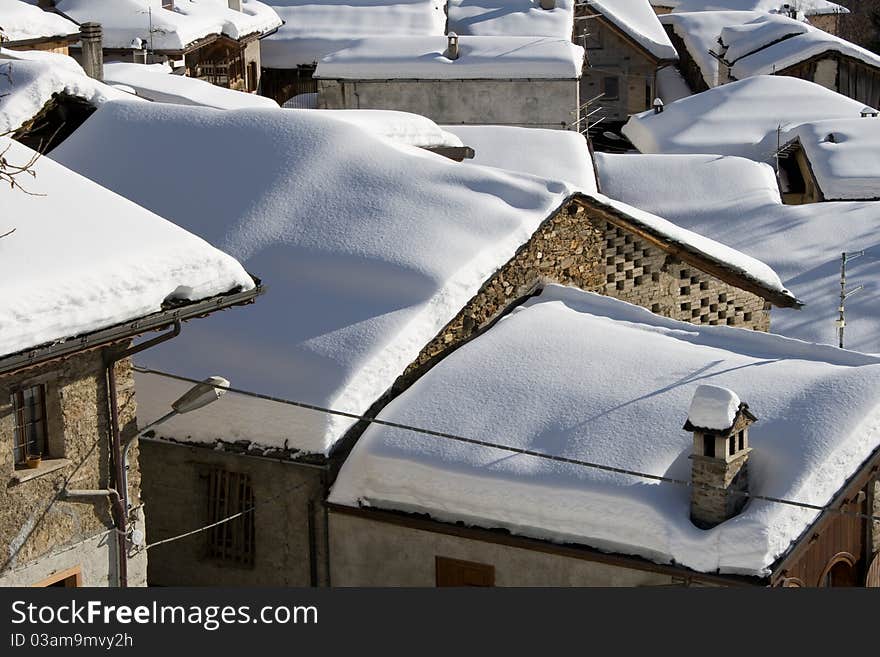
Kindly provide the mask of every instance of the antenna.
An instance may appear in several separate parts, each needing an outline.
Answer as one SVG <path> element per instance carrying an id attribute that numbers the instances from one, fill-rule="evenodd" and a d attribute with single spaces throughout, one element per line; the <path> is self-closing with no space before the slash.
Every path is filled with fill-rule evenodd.
<path id="1" fill-rule="evenodd" d="M 847 292 L 846 287 L 846 266 L 847 262 L 864 255 L 864 251 L 857 251 L 855 252 L 841 252 L 841 259 L 840 284 L 840 294 L 839 317 L 836 323 L 838 331 L 839 344 L 839 348 L 844 348 L 844 330 L 846 325 L 845 316 L 845 302 L 847 298 L 862 290 L 864 286 L 860 285 Z"/>

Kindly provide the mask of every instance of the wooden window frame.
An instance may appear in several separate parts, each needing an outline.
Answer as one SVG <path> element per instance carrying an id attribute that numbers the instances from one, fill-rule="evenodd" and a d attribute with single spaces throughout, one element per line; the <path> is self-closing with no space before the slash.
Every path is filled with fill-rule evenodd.
<path id="1" fill-rule="evenodd" d="M 495 569 L 494 565 L 440 556 L 435 556 L 435 586 L 440 587 L 467 586 L 476 586 L 495 587 Z M 479 572 L 485 578 L 486 582 L 482 584 L 468 584 L 452 581 L 456 579 L 453 573 L 456 569 L 466 569 Z"/>
<path id="2" fill-rule="evenodd" d="M 28 442 L 25 429 L 29 425 L 34 423 L 26 420 L 25 413 L 24 395 L 25 391 L 35 388 L 39 390 L 40 404 L 40 417 L 38 421 L 42 424 L 41 446 L 41 457 L 46 458 L 50 457 L 49 442 L 48 421 L 46 403 L 47 393 L 47 387 L 45 383 L 22 386 L 16 389 L 11 393 L 15 425 L 13 433 L 13 460 L 15 469 L 26 466 L 28 454 Z M 24 450 L 21 458 L 17 458 L 16 453 L 20 448 Z M 24 438 L 24 443 L 20 442 L 20 438 Z"/>
<path id="3" fill-rule="evenodd" d="M 52 586 L 64 580 L 64 588 L 77 588 L 82 587 L 82 573 L 81 566 L 75 566 L 64 570 L 59 571 L 48 577 L 30 586 L 33 588 L 42 588 Z"/>
<path id="4" fill-rule="evenodd" d="M 831 588 L 826 583 L 826 579 L 834 567 L 841 563 L 846 563 L 855 572 L 857 561 L 853 555 L 847 552 L 839 552 L 830 558 L 817 581 L 817 587 L 824 588 Z M 857 581 L 857 573 L 853 572 L 853 581 Z"/>

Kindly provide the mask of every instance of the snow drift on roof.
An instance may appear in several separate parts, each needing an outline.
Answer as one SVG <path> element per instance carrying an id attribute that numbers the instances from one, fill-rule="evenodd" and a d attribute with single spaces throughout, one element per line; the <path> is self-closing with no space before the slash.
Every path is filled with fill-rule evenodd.
<path id="1" fill-rule="evenodd" d="M 669 103 L 692 95 L 689 85 L 675 66 L 666 66 L 657 71 L 656 80 L 657 94 L 664 103 Z"/>
<path id="2" fill-rule="evenodd" d="M 719 79 L 719 61 L 709 52 L 719 52 L 721 48 L 718 40 L 722 30 L 727 26 L 747 23 L 763 15 L 758 12 L 718 11 L 697 11 L 685 13 L 673 13 L 659 16 L 660 23 L 671 26 L 676 36 L 681 38 L 688 52 L 700 69 L 703 79 L 710 88 L 728 81 Z"/>
<path id="3" fill-rule="evenodd" d="M 597 193 L 596 180 L 591 157 L 585 137 L 574 131 L 486 125 L 488 126 L 445 126 L 445 129 L 457 135 L 464 144 L 475 149 L 475 157 L 470 161 L 476 164 L 515 171 L 548 179 L 569 181 L 585 193 Z"/>
<path id="4" fill-rule="evenodd" d="M 795 4 L 799 12 L 799 17 L 815 15 L 843 13 L 849 13 L 849 10 L 842 6 L 825 0 L 800 0 L 794 3 L 784 0 L 650 0 L 652 5 L 658 7 L 670 7 L 675 12 L 692 12 L 722 10 L 730 10 L 757 11 L 765 13 L 779 13 L 784 4 Z"/>
<path id="5" fill-rule="evenodd" d="M 130 98 L 128 94 L 88 77 L 79 65 L 71 58 L 60 54 L 21 52 L 0 49 L 0 134 L 16 130 L 39 113 L 55 93 L 64 93 L 81 98 L 94 105 L 98 105 L 108 100 Z"/>
<path id="6" fill-rule="evenodd" d="M 622 130 L 638 150 L 644 153 L 710 153 L 745 156 L 760 161 L 771 160 L 777 148 L 777 125 L 784 129 L 807 121 L 828 118 L 851 118 L 860 116 L 863 104 L 811 82 L 787 76 L 756 76 L 714 88 L 666 105 L 664 113 L 656 114 L 651 110 L 632 116 Z"/>
<path id="7" fill-rule="evenodd" d="M 613 24 L 658 59 L 665 60 L 676 60 L 678 56 L 659 20 L 647 0 L 587 0 L 590 9 L 600 12 Z"/>
<path id="8" fill-rule="evenodd" d="M 322 115 L 354 125 L 376 136 L 401 144 L 423 148 L 438 147 L 462 147 L 463 143 L 453 132 L 443 129 L 427 117 L 407 112 L 391 110 L 375 110 L 371 109 L 357 110 L 345 109 L 341 110 L 321 110 Z"/>
<path id="9" fill-rule="evenodd" d="M 488 331 L 446 357 L 380 413 L 380 419 L 594 463 L 687 480 L 690 476 L 693 436 L 681 428 L 696 386 L 702 384 L 720 385 L 736 391 L 760 420 L 750 428 L 752 493 L 824 505 L 880 442 L 880 359 L 743 329 L 692 325 L 660 317 L 640 307 L 574 289 L 551 286 Z M 689 521 L 689 488 L 372 424 L 354 447 L 331 490 L 329 502 L 431 514 L 436 519 L 491 528 L 505 528 L 516 534 L 562 542 L 573 542 L 709 572 L 762 574 L 816 516 L 817 512 L 753 499 L 739 515 L 709 530 L 698 529 Z"/>
<path id="10" fill-rule="evenodd" d="M 721 386 L 703 384 L 697 386 L 691 401 L 687 419 L 696 428 L 716 430 L 721 431 L 729 429 L 733 426 L 741 401 L 736 392 Z"/>
<path id="11" fill-rule="evenodd" d="M 785 283 L 806 305 L 801 311 L 774 308 L 771 315 L 771 331 L 811 342 L 838 344 L 835 321 L 838 317 L 840 252 L 865 250 L 866 255 L 849 263 L 847 277 L 851 285 L 865 284 L 866 290 L 847 301 L 846 347 L 880 354 L 880 313 L 873 281 L 880 280 L 880 240 L 877 235 L 878 202 L 847 202 L 783 205 L 772 167 L 740 158 L 705 155 L 613 155 L 596 153 L 596 159 L 601 188 L 606 194 L 665 217 L 678 225 L 724 243 L 771 265 Z"/>
<path id="12" fill-rule="evenodd" d="M 724 57 L 729 62 L 733 62 L 760 49 L 777 42 L 806 32 L 811 28 L 803 22 L 795 20 L 785 16 L 764 14 L 744 23 L 736 23 L 723 27 L 719 36 L 720 43 L 725 48 Z"/>
<path id="13" fill-rule="evenodd" d="M 880 199 L 880 131 L 880 120 L 873 118 L 834 119 L 803 124 L 794 128 L 783 136 L 783 143 L 795 138 L 799 140 L 807 156 L 812 171 L 826 200 L 863 200 Z"/>
<path id="14" fill-rule="evenodd" d="M 461 35 L 500 36 L 544 36 L 571 39 L 573 28 L 574 0 L 558 0 L 554 9 L 545 11 L 536 0 L 448 0 L 448 30 Z"/>
<path id="15" fill-rule="evenodd" d="M 54 13 L 47 12 L 19 0 L 0 0 L 0 32 L 3 36 L 4 40 L 19 41 L 57 36 L 64 36 L 79 33 L 79 27 L 74 23 Z"/>
<path id="16" fill-rule="evenodd" d="M 242 92 L 217 86 L 201 80 L 181 75 L 173 75 L 169 66 L 162 64 L 149 65 L 119 62 L 105 62 L 104 67 L 104 79 L 106 83 L 130 87 L 141 97 L 154 101 L 186 105 L 198 105 L 223 109 L 234 109 L 250 107 L 278 107 L 277 102 L 262 96 Z"/>
<path id="17" fill-rule="evenodd" d="M 15 230 L 0 240 L 0 355 L 6 355 L 46 343 L 104 328 L 161 310 L 163 302 L 169 298 L 197 300 L 228 292 L 234 288 L 252 289 L 255 283 L 235 260 L 186 231 L 46 158 L 40 158 L 32 165 L 37 177 L 22 176 L 20 183 L 31 194 L 4 186 L 0 190 L 3 212 L 0 222 L 0 234 Z M 7 138 L 0 138 L 0 147 L 11 164 L 23 165 L 36 154 L 30 149 Z"/>
<path id="18" fill-rule="evenodd" d="M 188 328 L 178 340 L 144 354 L 139 363 L 201 379 L 207 370 L 224 374 L 238 388 L 360 413 L 366 411 L 422 349 L 570 193 L 566 185 L 462 163 L 386 140 L 321 110 L 279 110 L 219 111 L 170 105 L 112 103 L 103 107 L 52 153 L 52 157 L 199 234 L 236 257 L 272 285 L 267 293 L 247 314 L 227 313 Z M 325 454 L 352 423 L 301 410 L 280 435 L 261 437 L 267 442 Z M 200 432 L 197 413 L 186 415 L 186 434 L 194 440 L 214 440 L 217 436 Z M 148 183 L 169 162 L 188 175 L 163 177 L 162 186 Z M 235 153 L 242 167 L 229 167 L 229 153 Z M 240 420 L 253 426 L 254 417 Z"/>
<path id="19" fill-rule="evenodd" d="M 276 12 L 268 5 L 257 0 L 241 0 L 241 11 L 230 9 L 227 0 L 175 0 L 174 11 L 192 17 L 214 22 L 217 26 L 216 30 L 232 39 L 237 40 L 250 35 L 268 33 L 282 25 L 282 20 Z"/>
<path id="20" fill-rule="evenodd" d="M 580 77 L 584 59 L 584 50 L 568 40 L 543 37 L 488 37 L 470 36 L 459 39 L 460 56 L 453 61 L 444 55 L 447 48 L 447 37 L 388 37 L 364 39 L 357 42 L 352 47 L 327 55 L 318 64 L 315 77 L 337 79 L 478 79 L 509 78 L 574 79 Z"/>
<path id="21" fill-rule="evenodd" d="M 330 53 L 349 47 L 359 38 L 395 36 L 438 36 L 444 34 L 446 19 L 441 3 L 434 0 L 360 0 L 356 3 L 345 4 L 327 3 L 316 0 L 271 0 L 274 9 L 286 22 L 276 33 L 266 38 L 261 44 L 261 59 L 263 67 L 284 69 L 315 63 Z"/>

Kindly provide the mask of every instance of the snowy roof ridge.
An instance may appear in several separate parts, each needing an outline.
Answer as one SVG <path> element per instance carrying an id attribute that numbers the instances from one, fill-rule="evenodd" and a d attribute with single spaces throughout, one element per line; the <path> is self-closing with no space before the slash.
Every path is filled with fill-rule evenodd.
<path id="1" fill-rule="evenodd" d="M 682 228 L 663 218 L 600 194 L 584 195 L 579 193 L 575 199 L 590 204 L 595 203 L 637 229 L 682 250 L 675 253 L 683 259 L 703 268 L 709 265 L 708 271 L 726 282 L 751 291 L 779 306 L 799 308 L 804 304 L 783 285 L 778 276 L 769 266 L 735 249 Z"/>
<path id="2" fill-rule="evenodd" d="M 792 4 L 783 0 L 649 0 L 652 6 L 671 8 L 676 13 L 712 11 L 714 10 L 729 11 L 743 10 L 750 11 L 759 11 L 765 13 L 780 13 L 784 4 Z M 800 0 L 798 8 L 799 13 L 805 16 L 850 13 L 849 9 L 838 4 L 824 0 Z"/>
<path id="3" fill-rule="evenodd" d="M 663 61 L 673 61 L 678 59 L 678 55 L 668 36 L 660 23 L 656 14 L 646 0 L 627 0 L 623 2 L 619 0 L 585 0 L 586 5 L 598 12 L 614 27 L 618 29 L 632 41 L 658 60 Z"/>
<path id="4" fill-rule="evenodd" d="M 56 13 L 45 11 L 31 4 L 17 0 L 0 0 L 0 34 L 10 41 L 14 42 L 35 40 L 54 37 L 72 37 L 79 33 L 79 26 Z"/>

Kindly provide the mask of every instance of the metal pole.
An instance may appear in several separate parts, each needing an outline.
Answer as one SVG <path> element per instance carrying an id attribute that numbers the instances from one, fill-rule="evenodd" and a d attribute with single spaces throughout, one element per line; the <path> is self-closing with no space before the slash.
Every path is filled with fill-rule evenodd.
<path id="1" fill-rule="evenodd" d="M 845 302 L 848 297 L 853 295 L 863 289 L 862 284 L 849 291 L 846 290 L 846 265 L 848 261 L 864 255 L 864 251 L 859 251 L 855 252 L 841 252 L 840 292 L 839 315 L 837 322 L 839 343 L 839 348 L 844 348 L 844 330 L 846 325 L 845 316 Z"/>

